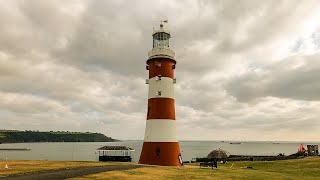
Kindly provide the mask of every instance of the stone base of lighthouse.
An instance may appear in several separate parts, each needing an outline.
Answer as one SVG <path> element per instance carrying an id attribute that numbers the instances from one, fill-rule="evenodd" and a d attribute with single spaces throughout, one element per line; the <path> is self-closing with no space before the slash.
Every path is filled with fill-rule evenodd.
<path id="1" fill-rule="evenodd" d="M 180 151 L 178 142 L 144 142 L 139 162 L 141 164 L 159 165 L 164 166 L 181 166 L 179 158 L 180 152 Z"/>

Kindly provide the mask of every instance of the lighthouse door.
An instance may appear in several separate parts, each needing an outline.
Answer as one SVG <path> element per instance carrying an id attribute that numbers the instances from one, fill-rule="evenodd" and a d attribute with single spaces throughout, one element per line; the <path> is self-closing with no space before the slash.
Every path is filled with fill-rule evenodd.
<path id="1" fill-rule="evenodd" d="M 159 159 L 160 157 L 160 148 L 158 146 L 156 149 L 156 154 Z"/>

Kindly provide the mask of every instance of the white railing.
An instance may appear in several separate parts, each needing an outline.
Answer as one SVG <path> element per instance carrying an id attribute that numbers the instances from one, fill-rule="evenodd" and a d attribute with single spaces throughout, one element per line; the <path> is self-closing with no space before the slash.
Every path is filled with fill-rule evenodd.
<path id="1" fill-rule="evenodd" d="M 149 58 L 154 57 L 160 57 L 162 56 L 174 58 L 175 54 L 171 49 L 167 48 L 162 48 L 156 47 L 158 48 L 154 48 L 150 51 L 148 53 Z"/>

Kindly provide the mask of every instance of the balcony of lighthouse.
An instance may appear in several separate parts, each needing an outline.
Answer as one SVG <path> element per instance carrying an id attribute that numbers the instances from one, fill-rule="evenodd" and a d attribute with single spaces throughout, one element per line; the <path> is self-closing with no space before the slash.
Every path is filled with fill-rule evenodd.
<path id="1" fill-rule="evenodd" d="M 154 48 L 150 51 L 148 53 L 149 59 L 158 58 L 165 58 L 174 59 L 175 54 L 172 50 L 167 47 L 157 47 L 155 48 Z"/>

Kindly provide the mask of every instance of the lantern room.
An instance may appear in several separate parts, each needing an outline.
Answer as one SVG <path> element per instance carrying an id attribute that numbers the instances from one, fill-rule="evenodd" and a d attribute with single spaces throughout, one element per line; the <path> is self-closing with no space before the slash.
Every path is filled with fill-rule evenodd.
<path id="1" fill-rule="evenodd" d="M 170 49 L 169 38 L 170 40 L 171 36 L 170 32 L 165 30 L 164 27 L 163 23 L 167 23 L 169 21 L 165 20 L 167 21 L 161 21 L 160 27 L 158 30 L 154 30 L 152 35 L 153 37 L 153 46 L 152 50 L 148 52 L 149 59 L 158 58 L 168 58 L 174 60 L 175 53 Z"/>
<path id="2" fill-rule="evenodd" d="M 160 24 L 160 28 L 159 30 L 154 32 L 153 35 L 153 48 L 161 47 L 162 48 L 166 47 L 169 48 L 169 43 L 170 33 L 165 31 L 164 32 L 163 26 L 164 25 Z"/>

